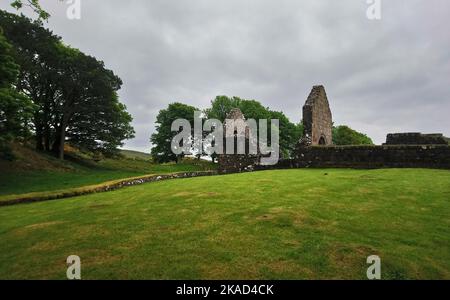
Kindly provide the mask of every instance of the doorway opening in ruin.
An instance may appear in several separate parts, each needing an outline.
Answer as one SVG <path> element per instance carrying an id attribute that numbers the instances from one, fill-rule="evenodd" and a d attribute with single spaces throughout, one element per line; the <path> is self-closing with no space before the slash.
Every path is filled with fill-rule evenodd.
<path id="1" fill-rule="evenodd" d="M 319 140 L 319 143 L 317 144 L 322 145 L 326 145 L 326 140 L 324 136 L 321 136 Z"/>

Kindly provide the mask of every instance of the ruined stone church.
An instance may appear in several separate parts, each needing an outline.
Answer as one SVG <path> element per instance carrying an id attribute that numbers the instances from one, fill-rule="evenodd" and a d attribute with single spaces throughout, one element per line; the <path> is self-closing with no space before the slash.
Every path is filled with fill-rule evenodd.
<path id="1" fill-rule="evenodd" d="M 333 145 L 332 134 L 333 123 L 331 110 L 324 86 L 318 85 L 313 87 L 303 107 L 303 124 L 304 128 L 303 137 L 299 142 L 294 157 L 287 159 L 281 159 L 277 165 L 268 167 L 258 164 L 258 155 L 254 156 L 248 155 L 219 155 L 219 172 L 223 173 L 282 168 L 329 167 L 372 168 L 384 168 L 388 167 L 403 168 L 407 167 L 440 168 L 450 169 L 450 147 L 445 137 L 441 134 L 404 133 L 388 134 L 386 143 L 382 145 L 351 145 L 337 146 Z M 229 114 L 231 119 L 246 119 L 240 111 L 236 109 Z"/>

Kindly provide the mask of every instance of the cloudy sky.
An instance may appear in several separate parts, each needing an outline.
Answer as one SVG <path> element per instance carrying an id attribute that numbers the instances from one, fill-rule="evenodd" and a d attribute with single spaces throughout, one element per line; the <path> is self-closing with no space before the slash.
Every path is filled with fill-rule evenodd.
<path id="1" fill-rule="evenodd" d="M 365 0 L 118 0 L 81 0 L 81 20 L 69 20 L 66 15 L 67 3 L 56 0 L 41 0 L 42 6 L 53 15 L 46 25 L 63 38 L 66 43 L 100 59 L 125 81 L 119 96 L 133 116 L 136 138 L 127 142 L 125 148 L 149 152 L 150 147 L 149 138 L 154 129 L 154 122 L 158 111 L 172 102 L 179 101 L 202 108 L 206 108 L 216 95 L 226 95 L 258 100 L 270 108 L 283 111 L 293 122 L 301 121 L 301 109 L 313 85 L 323 84 L 327 91 L 335 123 L 348 125 L 369 135 L 377 143 L 382 143 L 387 133 L 418 131 L 428 133 L 441 132 L 450 137 L 450 2 L 446 0 L 382 0 L 381 21 L 371 21 L 365 16 L 368 5 Z M 9 0 L 1 0 L 0 8 L 7 8 Z"/>

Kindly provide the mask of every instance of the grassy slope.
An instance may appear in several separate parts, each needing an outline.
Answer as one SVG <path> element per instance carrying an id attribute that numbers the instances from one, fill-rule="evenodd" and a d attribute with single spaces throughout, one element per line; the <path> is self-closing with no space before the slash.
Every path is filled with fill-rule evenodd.
<path id="1" fill-rule="evenodd" d="M 207 170 L 210 166 L 203 164 L 196 165 L 191 163 L 172 164 L 164 165 L 155 165 L 148 162 L 140 162 L 125 160 L 118 162 L 115 159 L 114 163 L 117 167 L 105 168 L 101 167 L 95 168 L 79 168 L 75 170 L 67 171 L 30 171 L 6 172 L 0 174 L 0 197 L 13 194 L 23 194 L 33 192 L 54 191 L 96 184 L 112 180 L 139 176 L 141 175 L 190 171 Z M 131 168 L 132 164 L 137 164 L 142 165 L 134 169 Z M 118 166 L 123 163 L 124 167 Z"/>
<path id="2" fill-rule="evenodd" d="M 216 279 L 239 278 L 244 279 L 301 278 L 365 278 L 367 256 L 377 254 L 382 258 L 382 278 L 403 278 L 450 279 L 450 172 L 441 170 L 401 169 L 377 170 L 284 170 L 166 181 L 127 188 L 117 191 L 62 200 L 0 208 L 0 278 L 65 278 L 65 258 L 74 253 L 82 258 L 82 278 L 154 278 L 187 279 L 207 278 Z"/>
<path id="3" fill-rule="evenodd" d="M 33 151 L 24 147 L 20 147 L 16 146 L 15 150 L 18 160 L 13 163 L 3 163 L 0 174 L 0 198 L 7 195 L 60 190 L 97 184 L 108 181 L 143 175 L 152 174 L 204 170 L 215 167 L 206 161 L 185 161 L 179 164 L 164 164 L 166 165 L 153 164 L 144 153 L 129 151 L 124 152 L 124 158 L 120 159 L 105 159 L 97 163 L 86 157 L 82 158 L 78 157 L 73 161 L 66 161 L 62 162 L 50 156 Z"/>
<path id="4" fill-rule="evenodd" d="M 129 150 L 120 150 L 121 154 L 128 158 L 136 159 L 151 160 L 152 158 L 152 157 L 149 153 L 145 153 L 137 151 Z"/>

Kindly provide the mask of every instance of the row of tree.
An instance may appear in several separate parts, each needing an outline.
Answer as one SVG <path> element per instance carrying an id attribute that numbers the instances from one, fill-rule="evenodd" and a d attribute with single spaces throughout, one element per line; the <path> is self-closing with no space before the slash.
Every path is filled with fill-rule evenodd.
<path id="1" fill-rule="evenodd" d="M 255 100 L 247 100 L 236 97 L 218 96 L 211 102 L 211 106 L 203 111 L 205 119 L 215 119 L 219 120 L 223 123 L 230 111 L 234 108 L 239 108 L 247 119 L 253 119 L 257 120 L 264 119 L 268 120 L 273 119 L 278 119 L 280 136 L 279 138 L 280 154 L 281 158 L 293 158 L 295 149 L 303 134 L 303 127 L 302 122 L 296 124 L 291 122 L 283 112 L 275 111 L 271 110 Z M 156 124 L 156 131 L 152 135 L 150 140 L 153 146 L 151 153 L 156 162 L 161 162 L 178 161 L 182 155 L 178 156 L 171 152 L 171 140 L 178 132 L 171 132 L 171 125 L 174 120 L 179 119 L 184 119 L 189 120 L 193 129 L 194 123 L 194 112 L 201 109 L 178 102 L 169 104 L 167 108 L 160 111 L 157 117 Z M 344 125 L 342 126 L 333 127 L 333 143 L 337 145 L 352 145 L 373 144 L 372 140 L 366 135 Z M 215 157 L 213 154 L 212 158 L 214 162 Z"/>
<path id="2" fill-rule="evenodd" d="M 61 159 L 64 157 L 64 145 L 68 142 L 83 149 L 112 155 L 124 140 L 134 137 L 134 131 L 131 125 L 132 118 L 118 98 L 117 92 L 122 84 L 121 79 L 105 66 L 103 62 L 78 50 L 64 44 L 60 38 L 44 27 L 41 21 L 33 21 L 25 17 L 0 11 L 0 70 L 1 74 L 0 91 L 0 115 L 1 147 L 5 149 L 10 140 L 34 136 L 37 149 L 52 152 Z"/>

